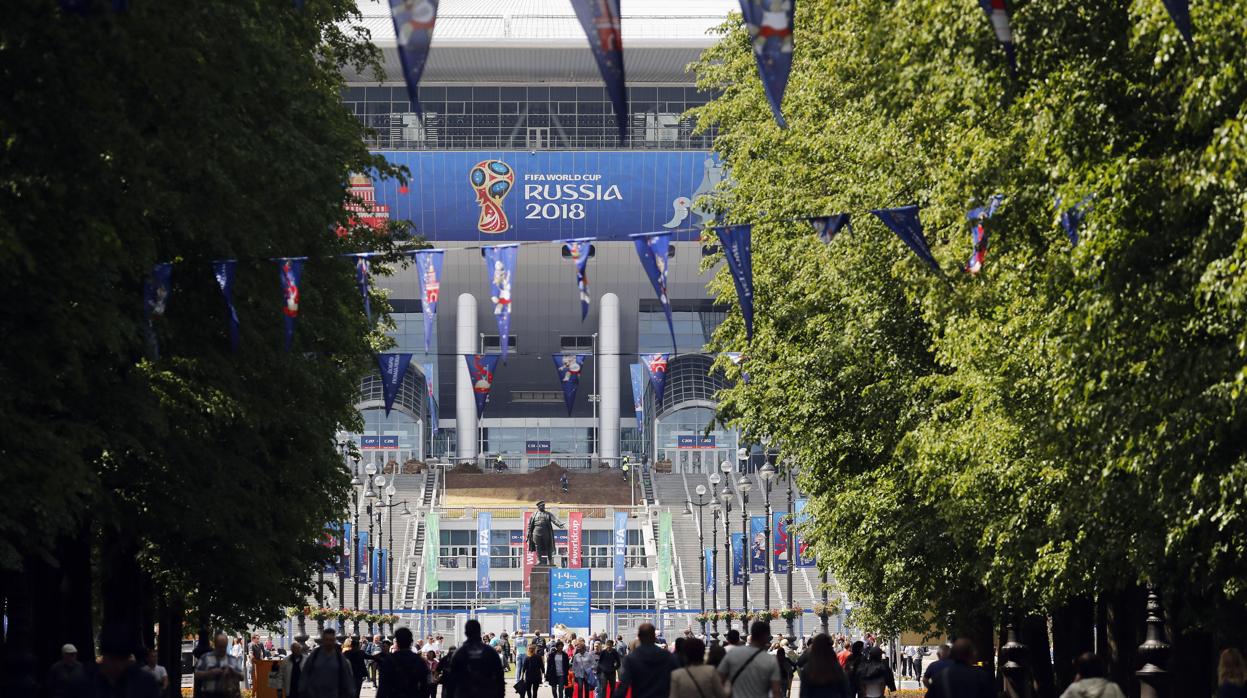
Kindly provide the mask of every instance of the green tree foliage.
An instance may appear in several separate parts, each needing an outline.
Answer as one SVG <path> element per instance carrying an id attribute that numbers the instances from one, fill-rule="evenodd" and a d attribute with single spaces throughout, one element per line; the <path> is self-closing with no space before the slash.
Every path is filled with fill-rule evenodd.
<path id="1" fill-rule="evenodd" d="M 333 440 L 337 428 L 355 426 L 358 382 L 385 338 L 365 321 L 352 263 L 334 255 L 362 249 L 393 250 L 395 239 L 357 227 L 341 238 L 333 231 L 350 217 L 343 207 L 347 174 L 377 168 L 386 176 L 396 174 L 366 150 L 359 123 L 341 107 L 342 65 L 375 66 L 379 55 L 363 33 L 345 29 L 358 14 L 352 0 L 316 0 L 300 11 L 287 2 L 133 3 L 127 13 L 113 13 L 104 1 L 86 15 L 65 14 L 53 0 L 10 6 L 0 27 L 0 281 L 0 357 L 0 492 L 0 569 L 20 573 L 32 559 L 52 557 L 50 542 L 88 530 L 99 550 L 106 582 L 118 557 L 137 563 L 151 590 L 121 589 L 145 604 L 157 596 L 191 604 L 221 622 L 236 624 L 278 618 L 284 605 L 301 604 L 314 568 L 324 556 L 320 534 L 345 506 L 348 478 Z M 147 347 L 141 285 L 153 263 L 176 261 L 167 316 L 155 322 L 159 359 Z M 293 351 L 283 351 L 282 296 L 275 256 L 308 256 Z M 230 352 L 224 307 L 209 262 L 239 258 L 235 295 L 242 327 L 241 349 Z M 104 616 L 115 601 L 104 584 Z"/>
<path id="2" fill-rule="evenodd" d="M 1183 594 L 1179 624 L 1213 626 L 1247 603 L 1243 560 L 1247 558 L 1247 423 L 1243 391 L 1247 336 L 1247 80 L 1247 4 L 1194 2 L 1195 46 L 1183 43 L 1159 0 L 1089 3 L 1072 0 L 1011 3 L 1020 70 L 1014 79 L 978 2 L 827 0 L 799 4 L 795 66 L 783 108 L 792 128 L 780 131 L 770 117 L 742 25 L 729 21 L 724 39 L 695 66 L 701 86 L 722 95 L 697 113 L 702 127 L 718 126 L 717 147 L 733 174 L 720 202 L 728 222 L 767 221 L 755 226 L 756 334 L 748 345 L 735 313 L 716 335 L 717 348 L 745 352 L 751 381 L 726 391 L 722 414 L 752 435 L 770 434 L 805 466 L 819 554 L 871 621 L 887 628 L 925 627 L 931 611 L 954 627 L 987 613 L 1036 612 L 1146 581 Z M 919 203 L 926 232 L 944 274 L 934 274 L 866 211 Z M 992 244 L 984 270 L 975 277 L 960 271 L 972 251 L 964 213 L 999 191 L 1006 202 L 988 226 Z M 854 230 L 823 247 L 805 225 L 781 220 L 842 211 L 854 213 Z M 1095 196 L 1077 247 L 1059 229 L 1055 197 L 1069 206 L 1090 194 Z M 724 270 L 711 286 L 727 304 L 737 299 Z"/>

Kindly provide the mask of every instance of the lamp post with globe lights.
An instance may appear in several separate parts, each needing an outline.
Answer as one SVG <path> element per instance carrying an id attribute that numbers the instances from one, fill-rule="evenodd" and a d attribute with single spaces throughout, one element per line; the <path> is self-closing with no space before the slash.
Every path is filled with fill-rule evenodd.
<path id="1" fill-rule="evenodd" d="M 772 512 L 769 498 L 771 491 L 771 483 L 776 474 L 775 469 L 768 460 L 758 473 L 763 482 L 764 496 L 764 509 L 765 513 L 764 534 L 765 574 L 764 581 L 764 608 L 768 610 L 771 608 L 771 597 L 770 592 L 772 567 L 771 563 L 772 551 L 771 528 Z"/>
<path id="2" fill-rule="evenodd" d="M 724 531 L 724 557 L 725 603 L 724 608 L 727 612 L 731 610 L 731 592 L 733 581 L 731 566 L 733 563 L 731 545 L 730 520 L 729 515 L 732 508 L 732 500 L 734 496 L 729 486 L 732 469 L 732 464 L 725 459 L 721 464 L 720 468 L 724 474 L 724 484 L 719 494 L 719 499 L 722 505 L 721 515 Z M 730 621 L 725 621 L 725 630 L 731 629 Z"/>
<path id="3" fill-rule="evenodd" d="M 743 610 L 749 610 L 749 590 L 751 566 L 751 543 L 748 528 L 748 507 L 749 499 L 748 494 L 752 488 L 752 484 L 746 476 L 742 474 L 737 482 L 737 488 L 741 497 L 742 546 L 745 559 L 742 564 L 743 594 L 742 606 Z"/>
<path id="4" fill-rule="evenodd" d="M 703 509 L 714 501 L 713 495 L 708 497 L 706 486 L 698 484 L 695 490 L 697 501 L 689 500 L 685 503 L 684 515 L 691 518 L 693 506 L 697 507 L 698 521 L 698 535 L 700 570 L 700 611 L 703 618 L 701 622 L 702 636 L 706 635 L 706 620 L 704 619 L 706 611 L 705 597 L 706 577 L 704 538 L 704 527 Z"/>

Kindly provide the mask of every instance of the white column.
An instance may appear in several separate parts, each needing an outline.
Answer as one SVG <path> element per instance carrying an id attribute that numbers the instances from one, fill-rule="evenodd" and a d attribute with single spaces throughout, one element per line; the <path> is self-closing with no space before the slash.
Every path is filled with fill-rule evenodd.
<path id="1" fill-rule="evenodd" d="M 456 420 L 457 456 L 460 461 L 476 459 L 478 451 L 478 441 L 477 418 L 474 394 L 470 375 L 465 361 L 461 355 L 477 353 L 477 304 L 473 294 L 463 293 L 458 298 L 456 322 L 456 351 L 459 356 L 455 359 L 456 391 Z"/>
<path id="2" fill-rule="evenodd" d="M 620 390 L 620 342 L 619 299 L 614 293 L 606 293 L 601 297 L 599 314 L 598 351 L 598 365 L 595 369 L 599 375 L 598 432 L 599 458 L 617 467 L 619 458 Z"/>

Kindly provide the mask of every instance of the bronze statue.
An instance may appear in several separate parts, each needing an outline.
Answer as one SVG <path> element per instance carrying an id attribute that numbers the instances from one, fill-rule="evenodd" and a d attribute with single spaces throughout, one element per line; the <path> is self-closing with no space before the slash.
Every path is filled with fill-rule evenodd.
<path id="1" fill-rule="evenodd" d="M 553 514 L 545 511 L 545 501 L 539 501 L 535 504 L 538 510 L 530 519 L 527 530 L 526 539 L 528 550 L 536 552 L 538 565 L 551 565 L 555 549 L 553 526 L 564 529 L 564 524 L 557 519 Z"/>

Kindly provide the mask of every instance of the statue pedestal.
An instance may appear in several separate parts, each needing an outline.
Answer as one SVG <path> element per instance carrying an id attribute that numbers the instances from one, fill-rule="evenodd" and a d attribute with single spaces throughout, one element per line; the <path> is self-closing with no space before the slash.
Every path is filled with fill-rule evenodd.
<path id="1" fill-rule="evenodd" d="M 550 565 L 534 565 L 531 570 L 530 583 L 530 627 L 521 629 L 525 632 L 538 631 L 548 636 L 551 630 L 550 613 Z"/>

